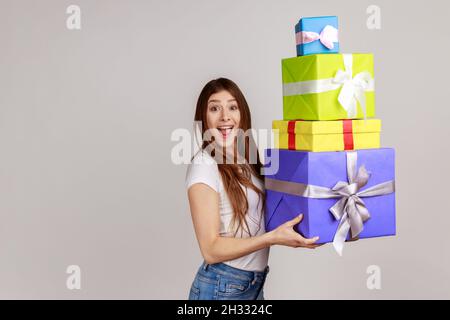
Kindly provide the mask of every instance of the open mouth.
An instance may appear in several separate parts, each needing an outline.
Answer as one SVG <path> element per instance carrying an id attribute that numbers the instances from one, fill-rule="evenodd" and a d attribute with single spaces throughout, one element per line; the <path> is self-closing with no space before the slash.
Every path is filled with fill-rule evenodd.
<path id="1" fill-rule="evenodd" d="M 233 126 L 219 126 L 221 127 L 217 127 L 217 128 L 221 133 L 223 137 L 223 139 L 225 139 L 231 134 L 232 130 L 235 127 Z"/>

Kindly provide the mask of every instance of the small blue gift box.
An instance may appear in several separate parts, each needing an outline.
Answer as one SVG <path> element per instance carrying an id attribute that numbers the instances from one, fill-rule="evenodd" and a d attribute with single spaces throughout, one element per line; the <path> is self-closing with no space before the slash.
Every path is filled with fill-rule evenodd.
<path id="1" fill-rule="evenodd" d="M 297 56 L 302 56 L 316 54 L 339 53 L 338 28 L 338 18 L 335 16 L 326 16 L 322 17 L 318 17 L 302 18 L 295 27 L 297 50 Z"/>

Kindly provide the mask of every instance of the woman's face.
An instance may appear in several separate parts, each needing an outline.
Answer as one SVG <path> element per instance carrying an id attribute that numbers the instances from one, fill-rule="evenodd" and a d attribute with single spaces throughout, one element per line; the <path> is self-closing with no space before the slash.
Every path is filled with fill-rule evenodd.
<path id="1" fill-rule="evenodd" d="M 208 100 L 207 113 L 207 125 L 219 146 L 224 147 L 232 146 L 240 125 L 240 111 L 236 100 L 229 92 L 224 90 L 211 95 Z"/>

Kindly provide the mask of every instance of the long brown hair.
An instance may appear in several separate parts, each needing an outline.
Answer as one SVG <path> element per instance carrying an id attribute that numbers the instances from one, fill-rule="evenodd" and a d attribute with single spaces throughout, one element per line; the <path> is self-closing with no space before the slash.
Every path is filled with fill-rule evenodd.
<path id="1" fill-rule="evenodd" d="M 265 180 L 261 174 L 261 169 L 262 165 L 257 150 L 256 145 L 251 134 L 244 138 L 245 149 L 244 154 L 246 164 L 239 164 L 235 162 L 231 164 L 225 163 L 226 164 L 218 163 L 218 168 L 221 175 L 224 187 L 226 191 L 233 210 L 232 229 L 237 225 L 235 236 L 239 229 L 244 230 L 251 236 L 249 227 L 245 218 L 249 207 L 247 197 L 241 186 L 254 190 L 259 196 L 259 201 L 262 201 L 262 212 L 264 212 L 265 204 L 265 192 L 253 184 L 251 177 L 252 172 L 262 182 Z M 202 90 L 198 98 L 194 120 L 202 123 L 202 138 L 206 130 L 211 129 L 207 127 L 207 113 L 208 101 L 211 95 L 223 91 L 228 91 L 236 100 L 240 113 L 240 128 L 244 133 L 251 128 L 251 116 L 248 104 L 242 92 L 234 82 L 225 78 L 218 78 L 207 83 Z M 236 147 L 239 136 L 235 138 L 235 155 L 242 155 L 240 150 Z M 256 161 L 253 159 L 250 164 L 249 158 L 251 150 L 256 153 Z M 204 149 L 212 142 L 203 140 L 202 149 Z"/>

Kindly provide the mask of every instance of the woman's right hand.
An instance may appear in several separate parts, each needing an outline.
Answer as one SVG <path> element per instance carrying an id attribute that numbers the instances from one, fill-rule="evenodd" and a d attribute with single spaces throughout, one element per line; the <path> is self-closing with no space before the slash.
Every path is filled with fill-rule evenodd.
<path id="1" fill-rule="evenodd" d="M 271 239 L 271 245 L 282 245 L 296 248 L 298 247 L 302 247 L 311 249 L 315 249 L 317 247 L 322 245 L 315 244 L 319 239 L 319 237 L 316 237 L 309 239 L 303 237 L 298 233 L 294 230 L 294 226 L 300 223 L 303 218 L 303 214 L 301 214 L 293 219 L 281 225 L 275 229 L 269 232 Z"/>

